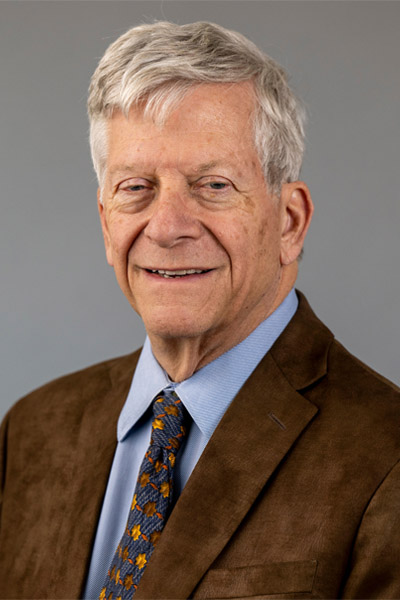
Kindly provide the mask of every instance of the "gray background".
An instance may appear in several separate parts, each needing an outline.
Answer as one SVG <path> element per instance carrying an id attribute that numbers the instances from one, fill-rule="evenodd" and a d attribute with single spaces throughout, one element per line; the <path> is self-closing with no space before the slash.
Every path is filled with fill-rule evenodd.
<path id="1" fill-rule="evenodd" d="M 317 313 L 351 351 L 386 376 L 399 383 L 400 331 L 399 307 L 400 286 L 399 185 L 400 115 L 399 49 L 400 3 L 380 1 L 167 1 L 141 2 L 98 1 L 0 2 L 0 136 L 1 347 L 2 387 L 0 415 L 19 397 L 49 379 L 109 357 L 129 352 L 141 344 L 145 331 L 116 284 L 112 270 L 106 263 L 96 209 L 96 184 L 88 152 L 85 104 L 89 77 L 108 44 L 132 25 L 164 18 L 180 23 L 208 19 L 243 32 L 282 64 L 292 73 L 292 83 L 308 105 L 309 117 L 307 152 L 302 176 L 309 184 L 317 210 L 308 238 L 298 286 L 306 293 Z"/>

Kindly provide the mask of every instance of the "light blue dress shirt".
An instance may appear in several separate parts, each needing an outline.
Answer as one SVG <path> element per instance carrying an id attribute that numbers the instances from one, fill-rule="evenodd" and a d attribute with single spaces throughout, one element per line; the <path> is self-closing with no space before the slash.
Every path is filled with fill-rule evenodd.
<path id="1" fill-rule="evenodd" d="M 175 501 L 181 492 L 205 447 L 226 410 L 239 390 L 288 324 L 297 309 L 298 301 L 293 289 L 279 307 L 243 341 L 180 383 L 172 383 L 153 355 L 149 339 L 145 341 L 125 404 L 120 414 L 117 430 L 118 442 L 99 521 L 84 596 L 86 600 L 98 598 L 115 551 L 125 528 L 141 463 L 150 441 L 152 415 L 151 404 L 154 397 L 164 388 L 172 385 L 193 419 L 186 441 L 179 455 L 174 472 Z"/>

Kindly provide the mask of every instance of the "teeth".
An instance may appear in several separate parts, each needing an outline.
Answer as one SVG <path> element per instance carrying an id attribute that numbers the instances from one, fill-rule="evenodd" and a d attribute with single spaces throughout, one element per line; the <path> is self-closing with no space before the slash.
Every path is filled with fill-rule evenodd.
<path id="1" fill-rule="evenodd" d="M 176 270 L 168 270 L 156 269 L 152 269 L 151 272 L 154 273 L 161 275 L 166 278 L 176 277 L 194 274 L 199 274 L 205 272 L 202 270 L 198 269 Z"/>

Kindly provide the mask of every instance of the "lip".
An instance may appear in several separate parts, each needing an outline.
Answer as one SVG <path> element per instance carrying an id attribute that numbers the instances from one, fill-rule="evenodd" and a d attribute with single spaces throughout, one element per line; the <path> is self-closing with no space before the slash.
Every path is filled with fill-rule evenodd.
<path id="1" fill-rule="evenodd" d="M 163 269 L 159 268 L 155 269 L 154 267 L 149 269 L 147 268 L 143 268 L 141 269 L 144 275 L 148 278 L 153 281 L 162 283 L 163 282 L 169 283 L 184 282 L 194 281 L 203 279 L 211 274 L 215 269 L 197 268 L 192 266 L 185 268 L 176 268 L 172 269 L 164 268 Z M 204 271 L 201 273 L 192 273 L 180 276 L 164 276 L 154 272 L 155 270 L 170 271 L 170 272 L 187 271 L 193 270 L 198 271 Z"/>
<path id="2" fill-rule="evenodd" d="M 199 266 L 195 266 L 191 265 L 189 266 L 183 266 L 175 267 L 177 266 L 164 267 L 160 266 L 138 267 L 143 270 L 148 271 L 172 271 L 176 272 L 179 271 L 187 271 L 191 270 L 200 271 L 209 271 L 214 269 L 211 267 Z"/>

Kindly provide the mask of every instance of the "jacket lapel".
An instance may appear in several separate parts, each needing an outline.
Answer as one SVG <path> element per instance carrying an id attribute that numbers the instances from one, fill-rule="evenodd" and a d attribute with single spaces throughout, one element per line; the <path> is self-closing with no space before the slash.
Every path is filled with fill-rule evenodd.
<path id="1" fill-rule="evenodd" d="M 54 579 L 46 588 L 49 598 L 80 598 L 82 594 L 103 499 L 108 480 L 117 441 L 116 432 L 118 417 L 127 396 L 139 353 L 133 354 L 115 361 L 106 377 L 102 376 L 106 380 L 100 387 L 98 381 L 94 381 L 95 391 L 85 405 L 85 409 L 81 419 L 79 433 L 75 443 L 74 453 L 72 457 L 71 486 L 64 491 L 67 497 L 65 503 L 66 509 L 60 528 L 59 543 L 54 552 L 52 564 L 59 567 L 53 569 Z"/>
<path id="2" fill-rule="evenodd" d="M 198 582 L 227 543 L 249 510 L 270 477 L 298 437 L 316 413 L 318 409 L 290 386 L 271 356 L 267 355 L 251 378 L 246 383 L 227 411 L 202 455 L 175 507 L 170 517 L 139 586 L 134 598 L 178 598 L 188 598 Z"/>

